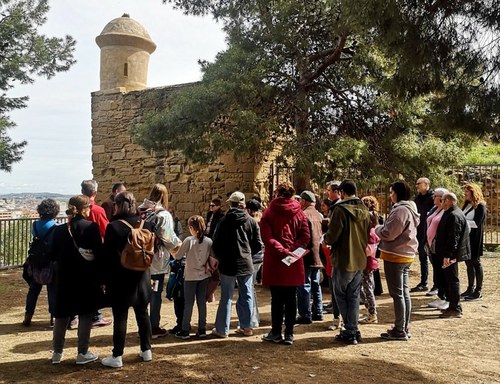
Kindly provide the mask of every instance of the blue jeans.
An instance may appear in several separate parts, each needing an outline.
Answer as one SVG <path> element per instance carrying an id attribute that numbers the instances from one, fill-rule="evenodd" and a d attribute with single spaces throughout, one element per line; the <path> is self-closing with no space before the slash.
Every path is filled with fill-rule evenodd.
<path id="1" fill-rule="evenodd" d="M 157 274 L 155 275 L 151 275 L 151 280 L 155 282 L 158 281 L 157 289 L 153 291 L 151 298 L 150 307 L 150 320 L 152 329 L 160 327 L 160 321 L 161 317 L 160 315 L 162 300 L 162 293 L 164 284 L 165 274 Z"/>
<path id="2" fill-rule="evenodd" d="M 209 278 L 198 281 L 184 281 L 184 308 L 182 326 L 182 331 L 189 331 L 192 325 L 190 325 L 195 298 L 196 300 L 198 311 L 198 330 L 206 331 L 206 297 Z"/>
<path id="3" fill-rule="evenodd" d="M 322 293 L 320 283 L 320 272 L 319 268 L 315 268 L 305 267 L 305 285 L 297 287 L 297 298 L 298 312 L 300 317 L 310 319 L 314 316 L 322 316 L 323 309 L 322 298 Z M 313 302 L 311 308 L 311 297 Z"/>
<path id="4" fill-rule="evenodd" d="M 395 323 L 394 327 L 398 332 L 407 331 L 410 319 L 411 307 L 411 302 L 409 286 L 409 270 L 411 263 L 396 263 L 384 260 L 384 269 L 389 292 L 389 293 L 393 300 L 395 317 Z"/>
<path id="5" fill-rule="evenodd" d="M 27 294 L 25 312 L 32 315 L 34 314 L 38 298 L 43 286 L 39 284 L 32 280 L 29 285 L 29 289 Z M 48 307 L 49 313 L 52 315 L 54 309 L 55 291 L 55 287 L 53 283 L 47 285 Z"/>
<path id="6" fill-rule="evenodd" d="M 360 292 L 362 277 L 362 272 L 360 271 L 351 272 L 334 268 L 333 273 L 333 280 L 335 296 L 336 301 L 344 322 L 345 332 L 349 334 L 355 335 L 358 328 L 358 323 L 360 299 Z"/>
<path id="7" fill-rule="evenodd" d="M 253 264 L 254 270 L 252 277 L 253 293 L 253 306 L 251 320 L 251 327 L 253 328 L 257 328 L 259 327 L 260 319 L 258 308 L 257 298 L 257 294 L 255 288 L 256 281 L 257 279 L 257 275 L 261 266 L 262 262 L 257 264 Z"/>
<path id="8" fill-rule="evenodd" d="M 241 276 L 229 276 L 221 274 L 220 275 L 221 296 L 216 316 L 215 327 L 217 332 L 221 334 L 228 335 L 230 326 L 232 298 L 236 281 L 238 284 L 238 291 L 239 293 L 236 305 L 236 310 L 239 322 L 241 328 L 251 328 L 251 318 L 254 298 L 253 297 L 253 283 L 252 274 Z"/>

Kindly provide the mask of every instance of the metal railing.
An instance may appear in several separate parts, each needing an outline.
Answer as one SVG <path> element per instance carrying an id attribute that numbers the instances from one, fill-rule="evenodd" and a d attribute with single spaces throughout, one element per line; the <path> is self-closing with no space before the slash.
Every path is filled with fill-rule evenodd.
<path id="1" fill-rule="evenodd" d="M 25 261 L 27 257 L 28 248 L 32 238 L 31 230 L 33 223 L 36 219 L 32 218 L 21 218 L 19 219 L 0 219 L 0 269 L 15 267 L 21 266 Z M 61 217 L 56 219 L 56 222 L 61 223 L 67 222 L 67 217 Z"/>

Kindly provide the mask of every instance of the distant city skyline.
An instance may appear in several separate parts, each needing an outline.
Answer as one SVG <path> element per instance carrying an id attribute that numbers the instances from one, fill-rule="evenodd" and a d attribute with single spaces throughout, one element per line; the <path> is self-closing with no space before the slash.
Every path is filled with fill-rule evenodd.
<path id="1" fill-rule="evenodd" d="M 212 61 L 218 53 L 226 48 L 225 38 L 220 26 L 213 19 L 187 16 L 158 0 L 74 0 L 70 2 L 62 0 L 51 0 L 47 21 L 42 30 L 45 35 L 60 37 L 69 34 L 77 40 L 75 56 L 77 63 L 67 72 L 58 74 L 50 80 L 37 78 L 33 85 L 19 85 L 7 93 L 11 97 L 27 95 L 30 99 L 26 109 L 13 111 L 10 115 L 17 126 L 7 132 L 14 141 L 28 140 L 22 162 L 13 164 L 12 173 L 0 172 L 0 194 L 13 193 L 33 193 L 48 192 L 72 195 L 80 192 L 80 181 L 92 178 L 90 93 L 99 90 L 99 71 L 100 51 L 94 40 L 109 21 L 126 13 L 143 25 L 157 45 L 157 50 L 151 55 L 148 79 L 148 86 L 153 87 L 180 84 L 200 80 L 201 74 L 197 61 L 201 59 Z M 107 194 L 108 190 L 99 192 Z"/>

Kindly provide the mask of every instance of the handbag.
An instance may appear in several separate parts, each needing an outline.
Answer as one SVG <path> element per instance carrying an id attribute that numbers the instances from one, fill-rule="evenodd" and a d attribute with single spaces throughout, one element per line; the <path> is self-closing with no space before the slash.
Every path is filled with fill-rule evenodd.
<path id="1" fill-rule="evenodd" d="M 79 252 L 82 257 L 87 261 L 93 261 L 95 258 L 94 254 L 92 249 L 86 249 L 78 246 L 75 240 L 71 231 L 70 224 L 68 223 L 67 227 L 72 240 L 75 247 Z"/>
<path id="2" fill-rule="evenodd" d="M 24 263 L 23 268 L 23 278 L 29 285 L 33 281 L 40 285 L 47 285 L 52 283 L 54 275 L 54 266 L 52 262 L 46 266 L 40 268 L 34 266 L 29 260 Z"/>

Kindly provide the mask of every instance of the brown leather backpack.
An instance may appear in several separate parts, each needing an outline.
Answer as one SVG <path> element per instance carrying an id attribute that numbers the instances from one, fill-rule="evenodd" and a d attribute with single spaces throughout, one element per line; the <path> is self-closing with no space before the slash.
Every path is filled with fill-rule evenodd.
<path id="1" fill-rule="evenodd" d="M 154 247 L 155 237 L 154 233 L 147 229 L 143 228 L 144 220 L 141 220 L 138 227 L 134 227 L 124 220 L 119 220 L 130 228 L 130 232 L 125 246 L 121 253 L 121 263 L 124 268 L 137 271 L 146 271 L 151 265 L 154 255 Z"/>

